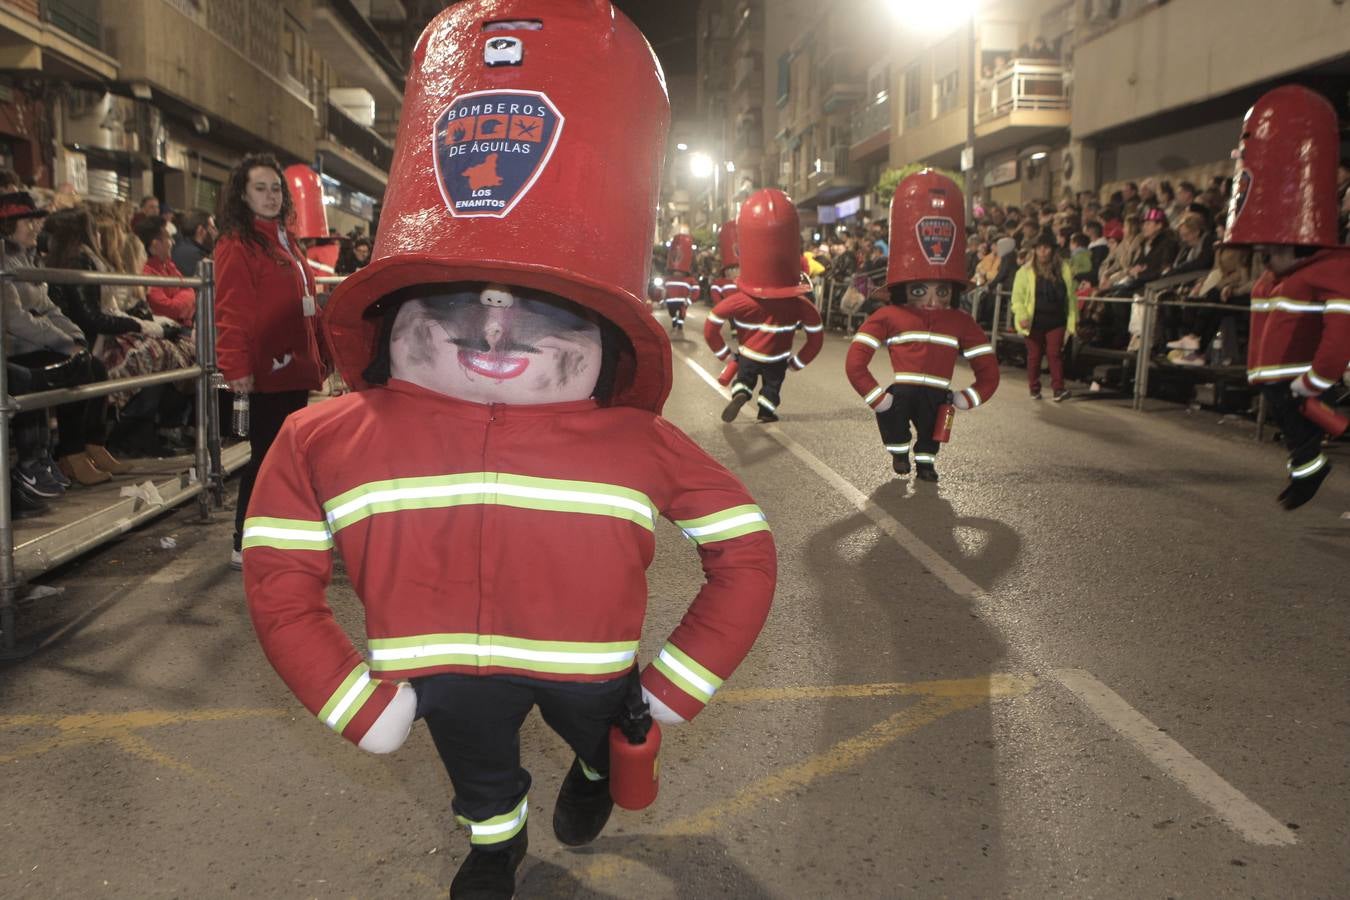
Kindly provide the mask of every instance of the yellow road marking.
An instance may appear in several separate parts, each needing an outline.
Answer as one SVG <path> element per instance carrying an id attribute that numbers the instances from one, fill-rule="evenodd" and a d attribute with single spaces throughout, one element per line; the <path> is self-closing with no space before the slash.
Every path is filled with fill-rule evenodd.
<path id="1" fill-rule="evenodd" d="M 750 812 L 763 801 L 862 763 L 869 755 L 939 719 L 995 699 L 1010 699 L 1026 695 L 1037 682 L 1033 677 L 994 675 L 972 679 L 909 683 L 828 686 L 817 688 L 747 689 L 719 693 L 718 702 L 820 699 L 916 695 L 924 698 L 854 736 L 838 742 L 825 751 L 751 782 L 729 799 L 706 808 L 692 816 L 667 824 L 655 832 L 657 836 L 700 835 L 714 831 L 727 819 Z M 580 868 L 576 874 L 583 879 L 608 880 L 636 861 L 607 854 Z"/>

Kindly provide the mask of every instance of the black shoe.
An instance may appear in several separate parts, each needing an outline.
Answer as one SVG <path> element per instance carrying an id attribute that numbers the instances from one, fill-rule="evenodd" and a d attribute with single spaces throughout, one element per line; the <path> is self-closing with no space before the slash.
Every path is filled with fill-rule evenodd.
<path id="1" fill-rule="evenodd" d="M 1030 399 L 1034 401 L 1039 401 L 1043 398 L 1039 391 L 1035 391 L 1030 394 Z"/>
<path id="2" fill-rule="evenodd" d="M 1053 402 L 1061 402 L 1071 396 L 1071 392 L 1065 388 L 1054 392 L 1053 397 Z"/>
<path id="3" fill-rule="evenodd" d="M 554 834 L 561 843 L 568 846 L 582 846 L 594 840 L 603 830 L 610 816 L 614 804 L 609 789 L 609 779 L 592 781 L 586 777 L 579 759 L 575 759 L 563 782 L 555 804 L 553 819 Z"/>
<path id="4" fill-rule="evenodd" d="M 911 464 L 907 453 L 905 454 L 893 454 L 892 466 L 893 470 L 896 474 L 908 474 L 911 470 Z"/>
<path id="5" fill-rule="evenodd" d="M 11 518 L 16 519 L 31 518 L 45 514 L 49 509 L 46 503 L 39 497 L 29 492 L 26 485 L 22 485 L 17 477 L 11 477 Z"/>
<path id="6" fill-rule="evenodd" d="M 508 848 L 495 850 L 486 850 L 479 847 L 471 847 L 470 851 L 452 881 L 450 892 L 451 900 L 510 900 L 515 894 L 515 874 L 526 855 L 528 840 L 526 832 L 522 831 L 519 839 L 512 841 Z"/>
<path id="7" fill-rule="evenodd" d="M 734 422 L 741 408 L 750 398 L 749 393 L 739 392 L 734 392 L 730 400 L 722 412 L 721 417 L 722 421 L 726 423 Z"/>
<path id="8" fill-rule="evenodd" d="M 1288 512 L 1298 508 L 1311 500 L 1330 473 L 1331 464 L 1327 461 L 1318 472 L 1303 478 L 1292 479 L 1277 498 L 1280 505 Z"/>
<path id="9" fill-rule="evenodd" d="M 28 492 L 42 500 L 54 499 L 64 494 L 64 487 L 54 480 L 42 465 L 34 460 L 22 460 L 13 468 L 13 481 L 22 483 Z"/>
<path id="10" fill-rule="evenodd" d="M 773 412 L 761 408 L 757 415 L 757 421 L 764 423 L 770 423 L 779 421 L 779 417 Z"/>
<path id="11" fill-rule="evenodd" d="M 916 476 L 918 480 L 935 483 L 939 481 L 939 476 L 934 466 L 930 464 L 921 464 L 917 464 L 917 469 Z"/>

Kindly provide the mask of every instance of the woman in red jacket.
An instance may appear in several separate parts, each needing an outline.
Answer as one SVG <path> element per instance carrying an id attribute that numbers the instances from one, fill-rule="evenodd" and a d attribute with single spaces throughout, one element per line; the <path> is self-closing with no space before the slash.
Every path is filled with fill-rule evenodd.
<path id="1" fill-rule="evenodd" d="M 293 209 L 280 164 L 270 155 L 247 155 L 232 172 L 221 200 L 221 236 L 215 247 L 217 363 L 231 391 L 248 394 L 250 411 L 249 438 L 252 452 L 249 464 L 241 472 L 231 566 L 241 568 L 241 531 L 258 469 L 287 416 L 306 406 L 309 392 L 320 387 L 323 376 L 315 335 L 315 280 L 305 258 L 285 224 Z"/>

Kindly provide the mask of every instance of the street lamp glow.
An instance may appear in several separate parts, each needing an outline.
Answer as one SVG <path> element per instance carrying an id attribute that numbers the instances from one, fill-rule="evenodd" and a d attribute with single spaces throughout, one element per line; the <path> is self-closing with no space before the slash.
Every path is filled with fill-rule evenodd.
<path id="1" fill-rule="evenodd" d="M 979 0 L 946 0 L 940 3 L 933 3 L 928 0 L 882 0 L 894 18 L 909 30 L 937 35 L 947 33 L 968 22 L 975 13 Z"/>
<path id="2" fill-rule="evenodd" d="M 682 152 L 688 150 L 688 143 L 681 142 L 676 144 L 676 150 Z"/>
<path id="3" fill-rule="evenodd" d="M 711 158 L 706 153 L 696 152 L 690 156 L 690 171 L 691 175 L 697 178 L 706 178 L 712 175 L 714 170 L 714 164 Z"/>

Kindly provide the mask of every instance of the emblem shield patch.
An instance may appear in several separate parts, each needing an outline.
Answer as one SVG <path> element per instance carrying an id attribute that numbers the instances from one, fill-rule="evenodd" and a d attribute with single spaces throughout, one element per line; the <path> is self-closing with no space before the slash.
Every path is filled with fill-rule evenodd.
<path id="1" fill-rule="evenodd" d="M 925 258 L 930 264 L 939 265 L 946 264 L 954 248 L 956 233 L 956 223 L 952 218 L 936 216 L 928 216 L 920 218 L 915 226 L 917 238 Z"/>
<path id="2" fill-rule="evenodd" d="M 541 175 L 556 147 L 565 119 L 545 93 L 530 91 L 494 90 L 474 92 L 454 98 L 437 119 L 432 135 L 435 170 L 442 196 L 451 214 L 457 217 L 506 217 Z"/>

